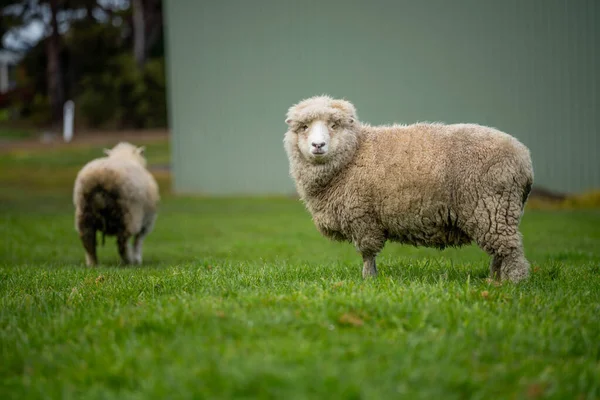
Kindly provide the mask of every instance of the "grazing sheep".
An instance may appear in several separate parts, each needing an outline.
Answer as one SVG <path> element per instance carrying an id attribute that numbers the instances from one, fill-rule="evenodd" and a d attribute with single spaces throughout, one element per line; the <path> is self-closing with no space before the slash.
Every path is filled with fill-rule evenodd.
<path id="1" fill-rule="evenodd" d="M 86 253 L 86 265 L 91 266 L 97 265 L 96 244 L 96 231 L 100 231 L 104 242 L 104 235 L 117 236 L 118 251 L 123 262 L 141 264 L 142 260 L 142 245 L 144 237 L 152 230 L 155 221 L 159 196 L 158 187 L 154 177 L 147 171 L 144 155 L 144 147 L 137 147 L 123 141 L 110 150 L 105 149 L 106 157 L 95 159 L 84 166 L 77 176 L 74 187 L 75 223 Z M 133 255 L 128 243 L 130 237 L 134 238 Z"/>
<path id="2" fill-rule="evenodd" d="M 492 128 L 471 124 L 418 123 L 413 125 L 369 126 L 358 121 L 355 107 L 347 101 L 318 96 L 301 101 L 289 109 L 286 121 L 289 127 L 285 135 L 284 144 L 297 190 L 321 233 L 330 239 L 352 242 L 363 257 L 363 278 L 377 275 L 375 259 L 387 240 L 408 244 L 442 249 L 449 246 L 459 246 L 475 242 L 492 257 L 490 272 L 492 278 L 515 281 L 528 277 L 529 264 L 524 255 L 521 236 L 518 227 L 533 180 L 533 173 L 529 150 L 512 136 Z"/>

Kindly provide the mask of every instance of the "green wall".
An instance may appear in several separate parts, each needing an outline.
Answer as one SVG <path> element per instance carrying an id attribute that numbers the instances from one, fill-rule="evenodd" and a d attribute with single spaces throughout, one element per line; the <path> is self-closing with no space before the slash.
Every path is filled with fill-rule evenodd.
<path id="1" fill-rule="evenodd" d="M 303 98 L 325 93 L 353 101 L 362 120 L 373 124 L 422 121 L 473 122 L 494 126 L 519 138 L 532 150 L 537 185 L 560 191 L 579 191 L 600 186 L 600 115 L 600 2 L 593 0 L 404 0 L 296 0 L 165 0 L 170 114 L 174 168 L 174 191 L 217 195 L 294 193 L 282 144 L 286 108 Z"/>

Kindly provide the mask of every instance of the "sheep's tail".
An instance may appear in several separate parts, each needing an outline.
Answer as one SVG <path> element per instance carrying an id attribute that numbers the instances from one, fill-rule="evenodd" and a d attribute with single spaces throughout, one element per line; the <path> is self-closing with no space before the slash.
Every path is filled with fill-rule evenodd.
<path id="1" fill-rule="evenodd" d="M 529 180 L 524 188 L 524 190 L 522 200 L 522 206 L 525 206 L 527 200 L 532 188 L 532 182 L 530 181 Z"/>
<path id="2" fill-rule="evenodd" d="M 522 164 L 523 168 L 523 172 L 525 179 L 525 184 L 523 188 L 522 203 L 522 207 L 524 208 L 532 189 L 532 186 L 534 182 L 534 173 L 530 155 L 529 150 L 526 151 L 527 156 L 524 163 Z"/>

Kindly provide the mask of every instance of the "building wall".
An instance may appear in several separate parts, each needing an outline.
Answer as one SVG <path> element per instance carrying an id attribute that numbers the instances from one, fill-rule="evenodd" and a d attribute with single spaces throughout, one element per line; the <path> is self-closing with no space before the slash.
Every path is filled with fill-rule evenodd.
<path id="1" fill-rule="evenodd" d="M 350 100 L 356 105 L 360 119 L 373 124 L 422 121 L 473 122 L 494 126 L 519 138 L 532 150 L 537 185 L 560 191 L 580 191 L 600 186 L 600 106 L 598 98 L 600 93 L 600 2 L 593 0 L 420 0 L 221 0 L 217 1 L 165 0 L 170 114 L 175 191 L 219 195 L 250 194 L 285 194 L 294 192 L 282 143 L 287 108 L 303 98 L 325 93 Z"/>

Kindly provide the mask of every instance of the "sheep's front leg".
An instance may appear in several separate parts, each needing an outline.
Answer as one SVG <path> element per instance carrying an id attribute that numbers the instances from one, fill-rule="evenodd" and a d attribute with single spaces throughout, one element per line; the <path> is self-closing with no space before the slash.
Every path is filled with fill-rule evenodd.
<path id="1" fill-rule="evenodd" d="M 385 244 L 385 237 L 383 234 L 376 232 L 367 232 L 366 234 L 358 235 L 353 241 L 357 250 L 361 253 L 363 260 L 363 273 L 362 271 L 363 278 L 373 277 L 377 277 L 376 258 L 377 254 L 382 250 Z"/>
<path id="2" fill-rule="evenodd" d="M 156 219 L 156 213 L 145 218 L 142 228 L 139 233 L 134 236 L 133 249 L 133 262 L 136 264 L 141 265 L 142 261 L 143 243 L 144 239 L 147 235 L 152 229 Z"/>
<path id="3" fill-rule="evenodd" d="M 364 279 L 371 277 L 376 277 L 377 275 L 376 260 L 376 256 L 374 255 L 369 255 L 363 254 L 363 268 L 362 275 Z"/>

